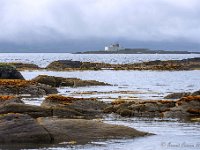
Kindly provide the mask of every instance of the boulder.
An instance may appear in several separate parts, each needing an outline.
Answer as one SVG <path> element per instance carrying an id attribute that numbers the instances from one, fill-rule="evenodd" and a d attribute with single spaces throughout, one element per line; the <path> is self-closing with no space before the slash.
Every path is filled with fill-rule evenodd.
<path id="1" fill-rule="evenodd" d="M 200 90 L 194 92 L 190 95 L 192 96 L 196 96 L 200 95 Z"/>
<path id="2" fill-rule="evenodd" d="M 38 65 L 29 63 L 24 63 L 16 62 L 12 62 L 14 63 L 9 63 L 10 65 L 15 66 L 16 69 L 19 70 L 37 70 L 41 69 Z"/>
<path id="3" fill-rule="evenodd" d="M 81 98 L 66 97 L 59 95 L 51 95 L 47 97 L 46 97 L 41 106 L 53 109 L 53 116 L 69 118 L 97 118 L 102 117 L 103 113 L 103 109 L 105 109 L 107 105 L 106 103 L 93 99 Z"/>
<path id="4" fill-rule="evenodd" d="M 164 115 L 165 117 L 178 118 L 187 118 L 196 117 L 200 117 L 200 96 L 187 96 L 189 97 L 184 97 L 177 101 L 176 103 L 176 107 L 170 108 L 170 110 L 165 112 Z"/>
<path id="5" fill-rule="evenodd" d="M 15 67 L 11 65 L 7 64 L 5 64 L 1 63 L 0 66 L 0 79 L 24 79 L 24 78 L 19 71 L 17 71 Z"/>
<path id="6" fill-rule="evenodd" d="M 184 97 L 179 100 L 144 100 L 126 101 L 122 103 L 117 102 L 113 102 L 111 106 L 109 106 L 104 109 L 104 113 L 116 113 L 124 117 L 145 117 L 150 118 L 154 117 L 167 118 L 176 118 L 183 119 L 194 118 L 199 118 L 200 116 L 200 96 L 186 96 L 188 97 Z"/>
<path id="7" fill-rule="evenodd" d="M 46 68 L 46 69 L 55 70 L 62 70 L 69 69 L 74 68 L 72 69 L 80 68 L 82 64 L 83 63 L 79 61 L 65 60 L 57 60 L 59 61 L 55 61 L 49 64 Z"/>
<path id="8" fill-rule="evenodd" d="M 53 87 L 47 85 L 39 84 L 39 83 L 27 80 L 19 80 L 3 79 L 5 80 L 0 80 L 0 94 L 3 95 L 19 95 L 24 96 L 22 95 L 33 97 L 37 97 L 46 95 L 50 94 L 54 94 L 58 93 L 57 89 Z"/>
<path id="9" fill-rule="evenodd" d="M 196 96 L 200 95 L 200 90 L 194 92 L 193 93 L 191 92 L 186 92 L 172 93 L 164 97 L 166 99 L 179 99 L 183 97 L 192 96 Z"/>
<path id="10" fill-rule="evenodd" d="M 37 76 L 37 77 L 33 79 L 33 81 L 43 84 L 49 85 L 54 87 L 67 86 L 72 86 L 70 87 L 78 86 L 76 87 L 83 86 L 93 86 L 110 85 L 106 83 L 93 80 L 83 80 L 76 78 L 67 78 L 57 77 L 44 75 L 41 75 Z"/>
<path id="11" fill-rule="evenodd" d="M 63 71 L 66 70 L 94 70 L 109 69 L 113 69 L 113 67 L 121 66 L 120 64 L 116 65 L 104 63 L 92 62 L 83 62 L 79 61 L 65 60 L 57 60 L 59 61 L 55 61 L 49 64 L 46 68 L 46 69 L 51 70 Z"/>
<path id="12" fill-rule="evenodd" d="M 143 136 L 152 135 L 145 132 L 138 131 L 132 128 L 118 125 L 112 125 L 104 123 L 99 121 L 80 119 L 62 119 L 49 117 L 33 119 L 29 115 L 25 114 L 18 114 L 10 113 L 8 114 L 0 115 L 0 143 L 3 144 L 13 143 L 20 144 L 18 143 L 31 144 L 37 144 L 39 143 L 44 144 L 53 143 L 57 144 L 63 142 L 69 142 L 74 141 L 78 144 L 85 144 L 92 141 L 96 141 L 106 139 L 134 138 Z"/>
<path id="13" fill-rule="evenodd" d="M 0 141 L 1 145 L 3 143 L 50 143 L 52 140 L 50 135 L 46 130 L 45 128 L 38 124 L 36 120 L 32 118 L 28 115 L 24 114 L 6 114 L 4 115 L 0 115 Z"/>
<path id="14" fill-rule="evenodd" d="M 68 119 L 48 118 L 39 118 L 37 119 L 39 123 L 39 124 L 46 128 L 46 130 L 50 133 L 53 138 L 55 143 L 63 142 L 67 142 L 74 141 L 78 144 L 85 144 L 89 142 L 94 141 L 105 139 L 111 139 L 130 138 L 134 138 L 143 136 L 150 135 L 149 133 L 143 132 L 138 131 L 132 128 L 126 127 L 124 126 L 107 124 L 99 121 L 80 119 Z"/>
<path id="15" fill-rule="evenodd" d="M 126 101 L 122 103 L 119 103 L 119 100 L 112 102 L 113 107 L 109 107 L 104 110 L 104 112 L 108 112 L 111 113 L 111 111 L 120 115 L 124 117 L 158 117 L 162 117 L 163 116 L 162 112 L 168 111 L 169 109 L 170 108 L 175 106 L 175 102 L 173 101 L 163 101 L 159 100 L 155 101 L 151 100 L 147 101 Z"/>

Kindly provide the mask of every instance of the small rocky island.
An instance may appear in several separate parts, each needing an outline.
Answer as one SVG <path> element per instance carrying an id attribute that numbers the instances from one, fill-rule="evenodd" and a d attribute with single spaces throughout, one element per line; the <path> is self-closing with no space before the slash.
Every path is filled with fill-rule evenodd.
<path id="1" fill-rule="evenodd" d="M 123 48 L 119 43 L 115 43 L 105 47 L 105 50 L 93 51 L 78 52 L 74 54 L 200 54 L 199 52 L 180 51 L 168 50 L 153 50 L 145 48 Z"/>

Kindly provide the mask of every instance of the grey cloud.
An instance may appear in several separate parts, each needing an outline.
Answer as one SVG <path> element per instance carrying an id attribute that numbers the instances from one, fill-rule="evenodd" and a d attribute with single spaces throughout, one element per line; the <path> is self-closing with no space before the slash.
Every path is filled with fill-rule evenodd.
<path id="1" fill-rule="evenodd" d="M 200 21 L 199 17 L 200 11 L 199 9 L 200 5 L 200 0 L 0 0 L 0 41 L 3 42 L 26 43 L 67 40 L 77 40 L 94 38 L 107 39 L 123 39 L 147 42 L 151 42 L 167 41 L 171 42 L 177 40 L 183 40 L 196 43 L 200 43 Z"/>

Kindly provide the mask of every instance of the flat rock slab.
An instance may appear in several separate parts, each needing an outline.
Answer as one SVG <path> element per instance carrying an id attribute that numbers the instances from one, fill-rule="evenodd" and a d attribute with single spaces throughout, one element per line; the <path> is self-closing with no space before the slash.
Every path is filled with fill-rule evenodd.
<path id="1" fill-rule="evenodd" d="M 107 124 L 99 121 L 80 119 L 67 119 L 47 118 L 38 118 L 38 123 L 44 127 L 50 134 L 53 138 L 54 142 L 66 142 L 75 141 L 79 144 L 84 144 L 93 141 L 101 139 L 111 139 L 128 138 L 132 138 L 139 137 L 147 135 L 149 135 L 149 133 L 143 132 L 138 131 L 132 128 L 119 125 L 115 125 Z"/>
<path id="2" fill-rule="evenodd" d="M 44 75 L 40 75 L 38 76 L 32 80 L 34 81 L 42 84 L 49 85 L 54 87 L 67 86 L 75 87 L 90 86 L 104 86 L 109 85 L 109 84 L 102 82 L 94 80 L 82 80 L 78 78 L 69 78 L 57 77 Z"/>

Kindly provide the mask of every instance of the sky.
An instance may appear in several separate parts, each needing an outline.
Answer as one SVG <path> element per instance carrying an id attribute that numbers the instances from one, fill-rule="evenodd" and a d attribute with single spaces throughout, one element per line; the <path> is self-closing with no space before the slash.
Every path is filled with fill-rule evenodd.
<path id="1" fill-rule="evenodd" d="M 40 51 L 56 51 L 54 50 L 70 52 L 72 51 L 95 50 L 103 49 L 105 45 L 108 45 L 114 42 L 118 42 L 124 46 L 134 48 L 138 47 L 142 48 L 159 49 L 184 50 L 189 50 L 196 51 L 200 50 L 200 0 L 0 0 L 0 51 L 21 51 L 25 52 Z"/>

